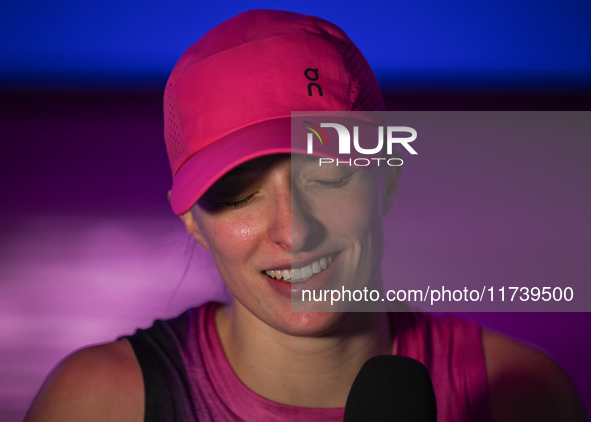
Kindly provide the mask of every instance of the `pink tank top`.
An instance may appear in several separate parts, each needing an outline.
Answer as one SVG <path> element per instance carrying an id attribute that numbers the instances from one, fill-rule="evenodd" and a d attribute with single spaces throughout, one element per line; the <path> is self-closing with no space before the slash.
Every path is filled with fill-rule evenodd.
<path id="1" fill-rule="evenodd" d="M 157 322 L 148 330 L 139 330 L 132 336 L 127 337 L 133 347 L 143 372 L 146 392 L 146 422 L 159 420 L 176 421 L 290 421 L 330 422 L 343 420 L 344 408 L 317 409 L 288 406 L 265 399 L 249 389 L 235 375 L 224 354 L 214 323 L 215 304 L 211 303 L 192 309 L 175 319 Z M 438 318 L 418 313 L 392 313 L 396 344 L 393 353 L 413 358 L 425 364 L 431 374 L 436 395 L 439 422 L 491 421 L 488 389 L 480 330 L 476 324 L 450 317 Z"/>

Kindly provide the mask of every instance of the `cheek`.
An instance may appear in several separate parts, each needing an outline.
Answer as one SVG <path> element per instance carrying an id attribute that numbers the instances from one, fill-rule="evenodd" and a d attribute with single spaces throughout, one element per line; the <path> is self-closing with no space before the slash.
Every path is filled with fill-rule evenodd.
<path id="1" fill-rule="evenodd" d="M 254 256 L 260 244 L 262 233 L 262 223 L 256 219 L 251 218 L 247 219 L 214 221 L 209 222 L 206 236 L 208 237 L 211 252 L 220 272 L 228 273 L 223 270 L 231 270 L 233 273 L 241 269 L 238 267 Z"/>
<path id="2" fill-rule="evenodd" d="M 383 225 L 380 199 L 379 195 L 380 189 L 379 185 L 372 183 L 367 183 L 360 189 L 356 190 L 333 206 L 333 210 L 330 214 L 325 210 L 330 219 L 326 220 L 330 230 L 341 239 L 346 246 L 352 262 L 356 262 L 361 272 L 373 271 L 381 259 L 383 248 Z"/>
<path id="3" fill-rule="evenodd" d="M 330 216 L 325 219 L 329 225 L 343 235 L 348 235 L 357 238 L 364 238 L 372 232 L 381 229 L 381 218 L 380 203 L 378 195 L 378 188 L 368 183 L 364 188 L 355 190 L 348 195 L 339 198 L 338 202 L 330 203 L 325 204 L 324 208 L 319 215 Z"/>
<path id="4" fill-rule="evenodd" d="M 235 229 L 235 231 L 240 242 L 248 243 L 252 242 L 255 236 L 255 229 L 256 228 L 251 225 L 248 225 L 244 226 L 240 226 Z"/>

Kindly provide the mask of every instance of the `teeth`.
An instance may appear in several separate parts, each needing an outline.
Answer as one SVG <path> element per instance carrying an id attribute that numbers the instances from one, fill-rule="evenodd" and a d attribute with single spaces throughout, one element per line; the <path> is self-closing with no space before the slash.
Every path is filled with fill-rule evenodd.
<path id="1" fill-rule="evenodd" d="M 317 260 L 312 263 L 312 270 L 314 274 L 316 274 L 320 273 L 321 269 L 320 265 Z"/>
<path id="2" fill-rule="evenodd" d="M 313 275 L 313 271 L 311 266 L 309 265 L 302 268 L 302 278 L 308 278 L 312 276 Z"/>
<path id="3" fill-rule="evenodd" d="M 302 281 L 311 277 L 315 274 L 317 274 L 326 269 L 332 264 L 333 260 L 332 256 L 324 257 L 317 261 L 315 261 L 303 268 L 286 270 L 276 270 L 264 271 L 270 277 L 280 280 L 282 279 L 286 281 L 293 282 Z"/>

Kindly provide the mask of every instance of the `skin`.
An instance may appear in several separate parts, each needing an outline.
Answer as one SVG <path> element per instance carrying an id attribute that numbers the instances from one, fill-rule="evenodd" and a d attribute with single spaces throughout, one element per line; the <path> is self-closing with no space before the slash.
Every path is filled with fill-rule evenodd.
<path id="1" fill-rule="evenodd" d="M 320 172 L 308 162 L 288 159 L 275 157 L 253 162 L 234 178 L 228 176 L 222 183 L 181 218 L 187 229 L 201 246 L 210 251 L 218 269 L 233 297 L 232 304 L 216 308 L 215 322 L 226 357 L 239 379 L 257 394 L 277 402 L 302 407 L 343 407 L 354 378 L 364 362 L 372 356 L 392 353 L 394 327 L 390 327 L 386 313 L 307 312 L 290 312 L 290 300 L 273 289 L 263 271 L 285 268 L 284 262 L 307 262 L 330 253 L 339 253 L 329 270 L 351 282 L 380 283 L 379 258 L 381 254 L 381 219 L 393 203 L 398 176 L 391 168 L 349 173 L 344 168 Z M 24 421 L 139 421 L 143 420 L 144 397 L 141 371 L 128 342 L 119 341 L 80 350 L 64 360 L 47 378 Z M 580 398 L 568 375 L 551 359 L 539 351 L 494 333 L 483 331 L 483 341 L 494 421 L 586 421 Z"/>

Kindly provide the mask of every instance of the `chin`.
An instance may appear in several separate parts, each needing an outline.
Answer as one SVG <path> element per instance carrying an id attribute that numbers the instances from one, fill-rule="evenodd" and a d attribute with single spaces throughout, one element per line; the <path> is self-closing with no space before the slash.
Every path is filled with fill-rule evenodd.
<path id="1" fill-rule="evenodd" d="M 350 315 L 342 312 L 293 312 L 289 311 L 279 320 L 275 319 L 270 325 L 277 330 L 291 336 L 304 337 L 317 337 L 329 334 L 337 329 L 347 320 Z"/>

